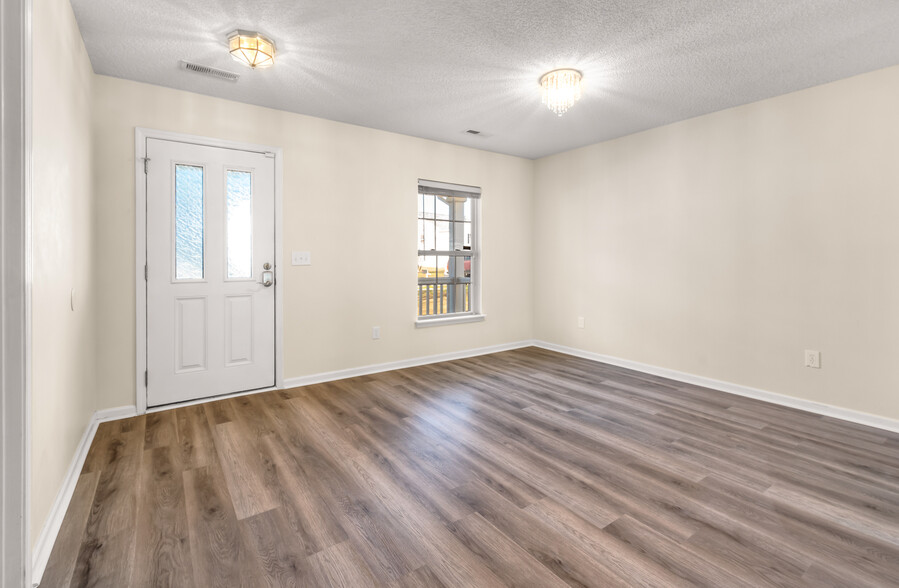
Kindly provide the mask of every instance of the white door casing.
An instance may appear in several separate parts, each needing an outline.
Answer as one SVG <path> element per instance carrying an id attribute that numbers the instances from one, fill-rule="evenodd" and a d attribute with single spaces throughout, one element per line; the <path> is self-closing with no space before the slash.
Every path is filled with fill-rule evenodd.
<path id="1" fill-rule="evenodd" d="M 275 361 L 275 287 L 263 285 L 275 279 L 275 161 L 271 154 L 149 137 L 146 141 L 147 172 L 146 179 L 146 326 L 147 406 L 156 406 L 274 386 L 276 382 Z"/>
<path id="2" fill-rule="evenodd" d="M 0 259 L 0 404 L 0 542 L 0 586 L 31 586 L 32 554 L 30 507 L 31 485 L 31 276 L 31 124 L 32 112 L 31 89 L 31 0 L 4 0 L 0 5 L 0 114 Z"/>

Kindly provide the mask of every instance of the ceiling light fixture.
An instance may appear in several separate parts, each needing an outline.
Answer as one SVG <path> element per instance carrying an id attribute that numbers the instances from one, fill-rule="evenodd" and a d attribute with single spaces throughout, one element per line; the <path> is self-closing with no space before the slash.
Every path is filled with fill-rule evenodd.
<path id="1" fill-rule="evenodd" d="M 236 30 L 228 36 L 230 54 L 236 60 L 252 68 L 263 68 L 271 66 L 274 62 L 275 46 L 273 42 L 255 32 L 240 30 Z"/>
<path id="2" fill-rule="evenodd" d="M 581 97 L 582 81 L 582 74 L 578 70 L 564 68 L 551 71 L 543 75 L 540 80 L 542 88 L 542 102 L 560 117 Z"/>

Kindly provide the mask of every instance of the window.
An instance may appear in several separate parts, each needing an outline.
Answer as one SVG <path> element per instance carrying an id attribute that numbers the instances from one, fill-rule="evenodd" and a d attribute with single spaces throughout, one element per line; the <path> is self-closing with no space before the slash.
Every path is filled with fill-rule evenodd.
<path id="1" fill-rule="evenodd" d="M 480 188 L 419 179 L 418 194 L 418 226 L 417 313 L 419 326 L 480 319 L 479 308 L 479 280 L 478 217 L 480 197 Z"/>

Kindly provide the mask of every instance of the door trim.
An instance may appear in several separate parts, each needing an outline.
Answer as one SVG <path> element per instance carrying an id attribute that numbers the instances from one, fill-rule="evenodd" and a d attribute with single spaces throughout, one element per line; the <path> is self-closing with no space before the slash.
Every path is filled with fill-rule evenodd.
<path id="1" fill-rule="evenodd" d="M 32 5 L 31 0 L 4 0 L 0 5 L 0 63 L 0 119 L 0 257 L 0 403 L 0 557 L 0 586 L 31 586 L 33 560 L 31 536 L 31 368 L 32 198 Z"/>
<path id="2" fill-rule="evenodd" d="M 144 169 L 148 139 L 157 139 L 206 146 L 269 154 L 274 155 L 275 260 L 276 276 L 275 285 L 275 389 L 283 388 L 284 379 L 283 370 L 283 281 L 280 276 L 286 269 L 283 264 L 282 197 L 283 153 L 281 148 L 200 136 L 135 127 L 135 154 L 134 165 L 135 187 L 135 303 L 136 313 L 135 334 L 135 382 L 137 414 L 145 414 L 148 410 L 147 388 L 143 375 L 147 368 L 147 295 L 144 268 L 147 257 L 147 184 Z"/>

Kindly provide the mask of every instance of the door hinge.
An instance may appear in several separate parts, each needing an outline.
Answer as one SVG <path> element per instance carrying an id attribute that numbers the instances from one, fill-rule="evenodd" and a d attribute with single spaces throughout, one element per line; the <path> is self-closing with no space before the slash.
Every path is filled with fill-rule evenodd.
<path id="1" fill-rule="evenodd" d="M 145 264 L 144 273 L 145 281 L 148 281 L 148 266 L 149 265 Z"/>
<path id="2" fill-rule="evenodd" d="M 144 379 L 145 383 L 145 387 L 148 387 L 148 372 L 149 371 L 145 370 L 145 377 Z"/>
<path id="3" fill-rule="evenodd" d="M 144 174 L 148 174 L 148 164 L 151 158 L 145 157 L 141 159 L 143 159 Z"/>

